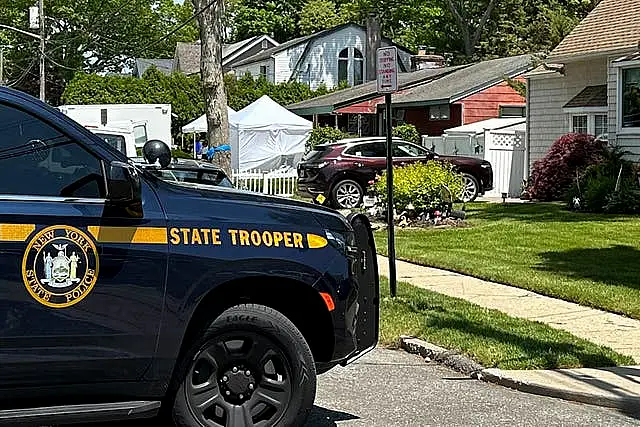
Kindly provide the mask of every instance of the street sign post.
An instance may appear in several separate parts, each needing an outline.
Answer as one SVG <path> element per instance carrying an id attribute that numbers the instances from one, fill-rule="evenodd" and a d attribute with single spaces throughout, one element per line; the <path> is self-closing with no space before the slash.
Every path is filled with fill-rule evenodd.
<path id="1" fill-rule="evenodd" d="M 393 188 L 392 136 L 391 101 L 391 93 L 398 91 L 397 72 L 397 47 L 384 47 L 377 50 L 377 92 L 385 95 L 386 133 L 387 156 L 386 154 L 387 199 L 388 243 L 389 277 L 390 293 L 391 297 L 395 297 L 397 288 L 396 278 L 395 255 L 394 207 Z"/>

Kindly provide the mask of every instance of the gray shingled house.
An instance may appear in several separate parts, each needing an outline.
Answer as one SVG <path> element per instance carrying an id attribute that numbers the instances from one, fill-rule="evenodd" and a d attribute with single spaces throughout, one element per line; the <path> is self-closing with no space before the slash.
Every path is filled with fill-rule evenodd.
<path id="1" fill-rule="evenodd" d="M 603 0 L 550 54 L 545 63 L 527 75 L 528 85 L 528 143 L 529 165 L 544 156 L 552 143 L 559 137 L 570 132 L 589 133 L 600 137 L 632 153 L 631 158 L 640 161 L 640 0 Z"/>

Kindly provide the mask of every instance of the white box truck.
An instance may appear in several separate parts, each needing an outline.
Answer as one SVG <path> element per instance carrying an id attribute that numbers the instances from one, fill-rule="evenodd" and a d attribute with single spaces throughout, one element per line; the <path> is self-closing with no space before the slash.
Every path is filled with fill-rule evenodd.
<path id="1" fill-rule="evenodd" d="M 65 105 L 58 107 L 60 111 L 85 127 L 94 126 L 122 128 L 132 126 L 135 137 L 135 146 L 140 149 L 147 140 L 161 140 L 174 149 L 171 134 L 171 123 L 172 113 L 170 104 L 104 104 L 102 105 Z"/>

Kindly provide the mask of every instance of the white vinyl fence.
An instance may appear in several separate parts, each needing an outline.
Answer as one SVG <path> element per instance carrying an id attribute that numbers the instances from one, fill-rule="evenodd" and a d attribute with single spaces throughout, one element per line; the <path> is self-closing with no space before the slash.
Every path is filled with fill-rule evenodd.
<path id="1" fill-rule="evenodd" d="M 297 170 L 293 169 L 279 170 L 281 169 L 266 172 L 257 170 L 249 171 L 233 171 L 233 183 L 236 188 L 260 193 L 269 195 L 273 195 L 285 197 L 292 197 L 295 193 L 297 185 Z"/>
<path id="2" fill-rule="evenodd" d="M 446 135 L 439 137 L 431 137 L 423 136 L 422 145 L 442 155 L 476 157 L 489 161 L 492 166 L 494 177 L 494 189 L 486 194 L 490 196 L 500 196 L 505 193 L 510 197 L 517 197 L 521 195 L 524 177 L 525 157 L 525 132 L 515 131 L 487 130 L 483 134 L 475 135 Z"/>

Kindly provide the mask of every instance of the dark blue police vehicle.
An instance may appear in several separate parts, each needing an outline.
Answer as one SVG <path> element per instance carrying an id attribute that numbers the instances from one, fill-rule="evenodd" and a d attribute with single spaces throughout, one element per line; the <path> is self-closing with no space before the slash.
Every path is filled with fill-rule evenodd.
<path id="1" fill-rule="evenodd" d="M 356 215 L 347 218 L 320 206 L 213 186 L 186 186 L 164 181 L 146 168 L 139 168 L 118 151 L 63 114 L 26 94 L 4 88 L 0 90 L 0 425 L 77 423 L 160 416 L 180 426 L 291 426 L 303 423 L 314 401 L 317 375 L 339 364 L 347 364 L 375 346 L 378 334 L 378 282 L 374 243 L 367 218 Z M 171 158 L 166 145 L 149 141 L 144 149 L 147 160 L 165 167 Z"/>

